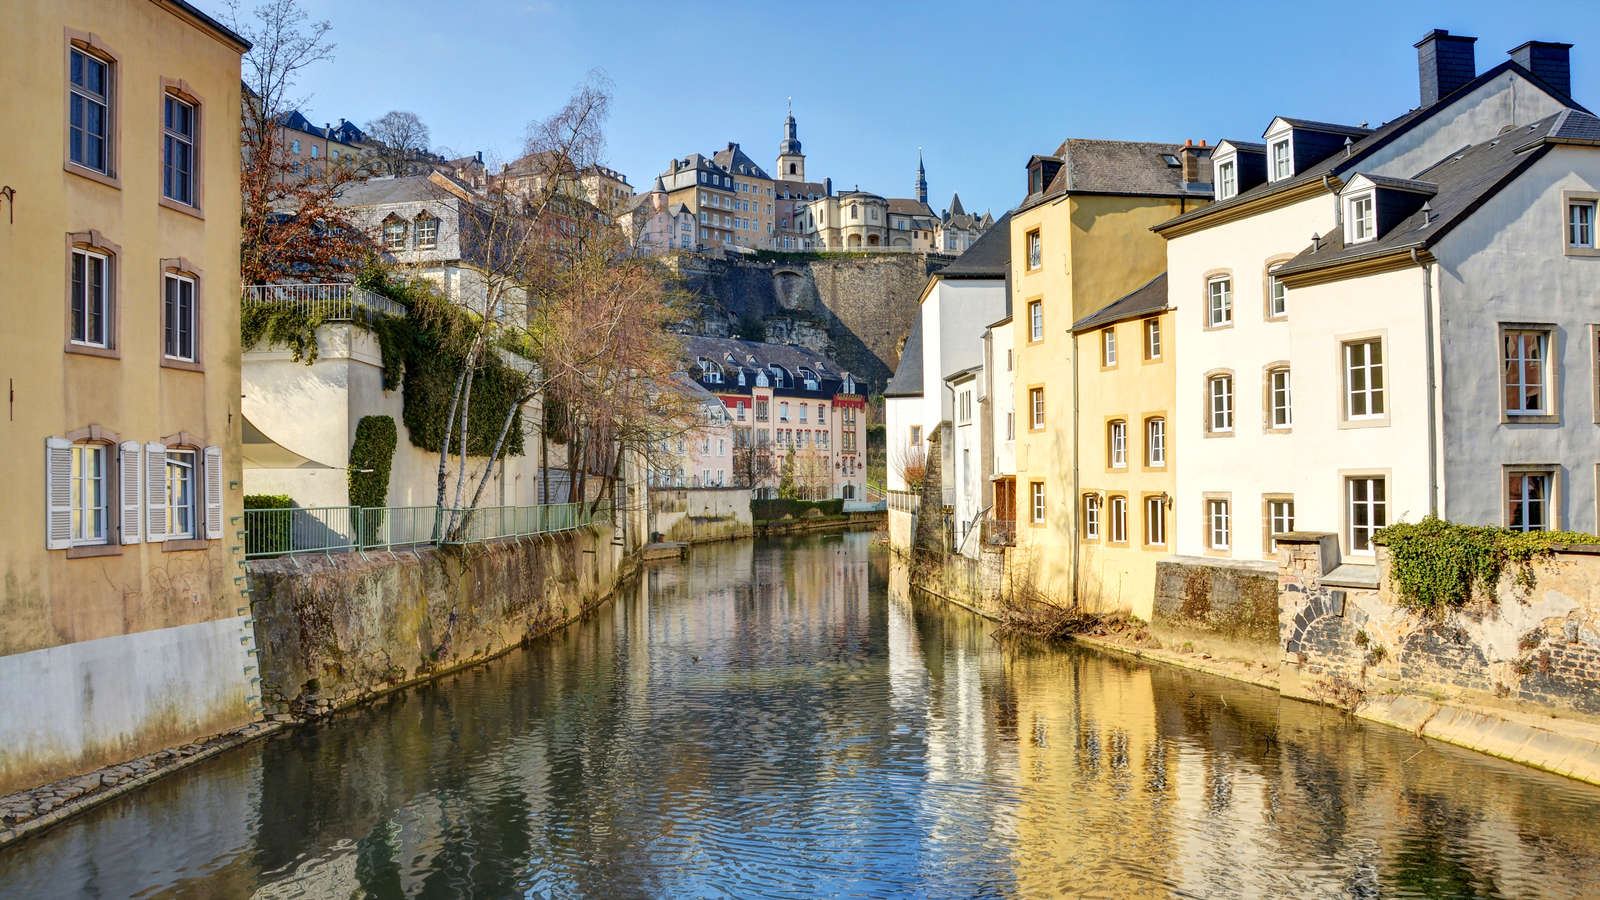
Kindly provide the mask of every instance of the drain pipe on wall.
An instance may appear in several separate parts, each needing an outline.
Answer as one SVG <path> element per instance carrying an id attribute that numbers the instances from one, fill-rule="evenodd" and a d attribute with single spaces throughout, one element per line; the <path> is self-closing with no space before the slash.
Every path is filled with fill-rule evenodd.
<path id="1" fill-rule="evenodd" d="M 1070 572 L 1072 605 L 1076 607 L 1079 602 L 1078 592 L 1082 543 L 1079 539 L 1081 526 L 1082 506 L 1080 474 L 1080 399 L 1079 352 L 1076 335 L 1069 328 L 1067 332 L 1071 343 L 1069 356 L 1072 376 L 1072 445 L 1070 453 L 1072 461 L 1071 495 L 1066 499 L 1071 503 L 1073 528 L 1071 534 L 1072 547 Z"/>
<path id="2" fill-rule="evenodd" d="M 1437 517 L 1440 513 L 1440 481 L 1438 473 L 1439 452 L 1438 443 L 1439 438 L 1438 411 L 1439 407 L 1434 314 L 1432 282 L 1433 266 L 1421 260 L 1415 247 L 1410 252 L 1412 262 L 1420 267 L 1423 277 L 1423 297 L 1425 333 L 1425 366 L 1426 370 L 1428 438 L 1427 443 L 1429 478 L 1429 514 Z"/>

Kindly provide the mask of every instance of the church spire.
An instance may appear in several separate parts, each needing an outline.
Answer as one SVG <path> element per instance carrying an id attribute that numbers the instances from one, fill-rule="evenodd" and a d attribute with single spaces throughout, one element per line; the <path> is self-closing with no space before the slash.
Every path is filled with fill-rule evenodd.
<path id="1" fill-rule="evenodd" d="M 927 202 L 927 184 L 922 155 L 922 148 L 918 147 L 919 157 L 916 184 L 916 197 L 919 202 L 925 205 Z"/>

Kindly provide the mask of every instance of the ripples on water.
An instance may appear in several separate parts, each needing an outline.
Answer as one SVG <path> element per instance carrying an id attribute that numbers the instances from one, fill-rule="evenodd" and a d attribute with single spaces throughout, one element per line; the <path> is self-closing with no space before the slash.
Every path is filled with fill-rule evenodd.
<path id="1" fill-rule="evenodd" d="M 686 563 L 651 569 L 636 589 L 581 623 L 485 666 L 205 762 L 0 854 L 0 897 L 888 897 L 1190 896 L 1195 897 L 1600 896 L 1600 791 L 1228 682 L 1082 650 L 1001 645 L 984 622 L 963 612 L 904 596 L 903 576 L 860 535 L 700 547 Z"/>

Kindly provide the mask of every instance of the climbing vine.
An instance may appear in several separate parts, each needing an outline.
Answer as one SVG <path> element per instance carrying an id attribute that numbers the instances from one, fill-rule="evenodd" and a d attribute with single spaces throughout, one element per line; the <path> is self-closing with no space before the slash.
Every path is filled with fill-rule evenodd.
<path id="1" fill-rule="evenodd" d="M 439 293 L 436 287 L 425 280 L 397 281 L 376 264 L 357 272 L 356 285 L 405 306 L 405 316 L 378 315 L 358 309 L 351 324 L 372 333 L 378 340 L 382 362 L 384 391 L 403 390 L 403 420 L 412 445 L 430 452 L 440 451 L 456 381 L 475 327 L 470 314 Z M 474 379 L 468 412 L 467 447 L 470 455 L 485 455 L 494 447 L 507 407 L 524 392 L 525 377 L 501 358 L 501 349 L 514 353 L 517 348 L 498 348 L 482 356 Z M 241 345 L 247 349 L 260 343 L 289 347 L 295 360 L 309 365 L 317 360 L 316 331 L 327 319 L 274 304 L 245 306 L 241 314 Z M 524 454 L 521 413 L 516 414 L 506 441 L 505 455 Z"/>
<path id="2" fill-rule="evenodd" d="M 394 420 L 388 416 L 364 416 L 359 420 L 349 455 L 348 495 L 351 505 L 365 507 L 383 507 L 385 503 L 393 458 L 397 443 L 397 430 Z"/>
<path id="3" fill-rule="evenodd" d="M 1563 546 L 1577 544 L 1600 544 L 1600 537 L 1576 532 L 1520 532 L 1498 527 L 1454 524 L 1431 516 L 1416 523 L 1398 523 L 1377 531 L 1373 540 L 1388 547 L 1390 558 L 1390 577 L 1399 606 L 1438 618 L 1466 604 L 1477 591 L 1480 596 L 1493 597 L 1502 574 L 1511 570 L 1515 587 L 1525 594 L 1533 589 L 1537 578 L 1532 564 Z"/>

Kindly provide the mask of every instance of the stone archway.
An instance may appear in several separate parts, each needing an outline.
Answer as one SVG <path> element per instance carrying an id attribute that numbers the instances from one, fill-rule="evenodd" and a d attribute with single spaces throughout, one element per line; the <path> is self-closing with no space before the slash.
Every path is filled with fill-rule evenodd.
<path id="1" fill-rule="evenodd" d="M 867 240 L 868 246 L 876 247 L 880 245 L 880 241 L 879 236 L 874 234 L 875 235 L 869 235 Z"/>
<path id="2" fill-rule="evenodd" d="M 851 249 L 858 249 L 862 246 L 860 235 L 852 234 L 847 238 L 847 246 Z"/>

